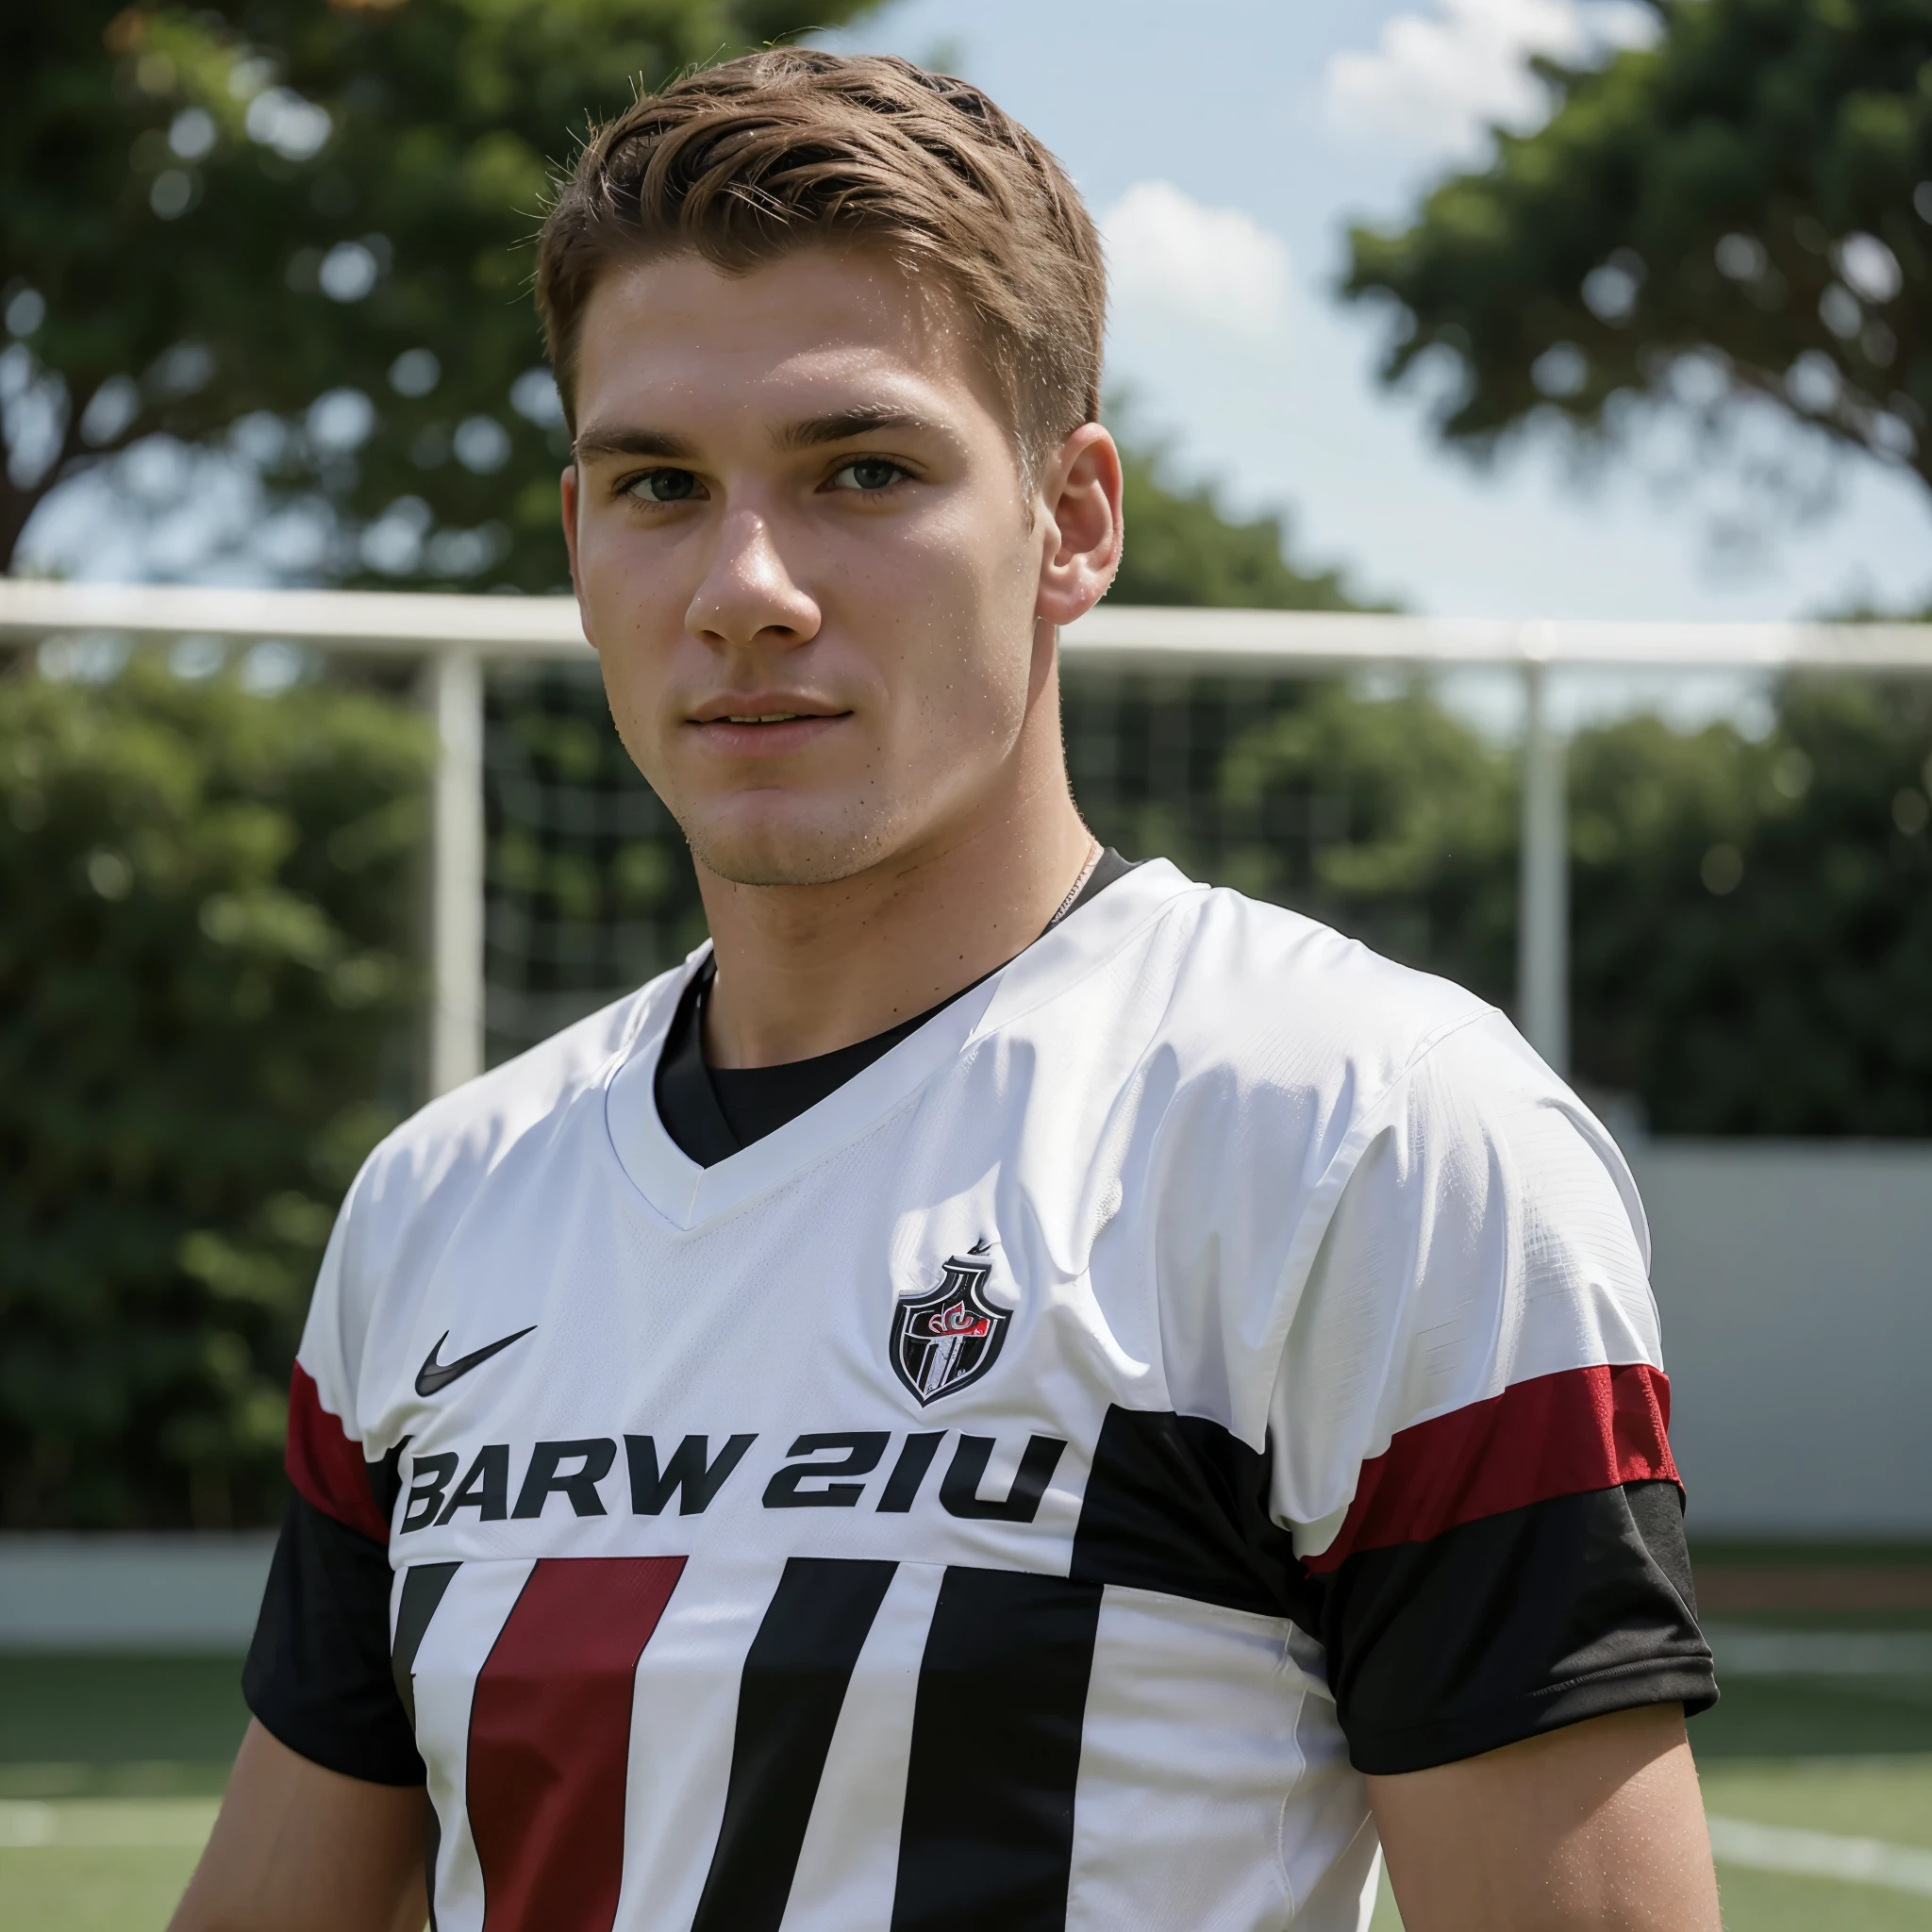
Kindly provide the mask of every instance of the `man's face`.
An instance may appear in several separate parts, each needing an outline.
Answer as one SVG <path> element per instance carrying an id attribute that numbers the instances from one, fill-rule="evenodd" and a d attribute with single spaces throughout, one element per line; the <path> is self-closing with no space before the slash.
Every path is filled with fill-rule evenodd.
<path id="1" fill-rule="evenodd" d="M 576 465 L 565 475 L 565 515 L 580 602 L 622 740 L 710 871 L 744 885 L 821 884 L 917 853 L 970 823 L 1008 777 L 1029 708 L 1049 695 L 1050 651 L 1036 640 L 1042 562 L 1058 537 L 1023 475 L 998 395 L 947 298 L 872 252 L 810 249 L 738 277 L 685 255 L 612 269 L 595 288 L 584 316 L 578 368 Z"/>

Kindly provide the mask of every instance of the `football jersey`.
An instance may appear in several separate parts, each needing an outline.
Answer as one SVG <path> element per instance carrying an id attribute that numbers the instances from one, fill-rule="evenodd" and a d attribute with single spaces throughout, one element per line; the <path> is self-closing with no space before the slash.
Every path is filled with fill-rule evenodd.
<path id="1" fill-rule="evenodd" d="M 247 1679 L 257 1715 L 295 1748 L 361 1775 L 405 1725 L 434 1808 L 430 1893 L 440 1932 L 1360 1932 L 1378 1857 L 1361 1773 L 1417 1770 L 1629 1704 L 1711 1701 L 1709 1659 L 1693 1622 L 1641 1208 L 1614 1144 L 1493 1009 L 1290 912 L 1192 884 L 1159 861 L 1133 871 L 793 1120 L 708 1167 L 679 1151 L 653 1103 L 658 1056 L 702 957 L 421 1112 L 373 1154 L 347 1197 L 321 1272 L 293 1380 L 289 1463 L 299 1499 L 276 1563 L 308 1608 L 258 1641 Z M 302 1701 L 303 1657 L 359 1616 L 356 1641 L 385 1674 L 326 1714 Z M 356 1551 L 385 1566 L 387 1616 L 354 1607 Z"/>

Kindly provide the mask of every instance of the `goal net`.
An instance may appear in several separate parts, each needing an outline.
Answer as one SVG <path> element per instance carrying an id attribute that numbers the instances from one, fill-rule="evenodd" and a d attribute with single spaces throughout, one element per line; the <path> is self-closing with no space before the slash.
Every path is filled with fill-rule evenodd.
<path id="1" fill-rule="evenodd" d="M 1069 666 L 1063 676 L 1063 727 L 1076 801 L 1098 838 L 1133 858 L 1169 857 L 1192 877 L 1235 886 L 1333 922 L 1403 961 L 1452 974 L 1499 1000 L 1510 997 L 1515 847 L 1507 755 L 1485 766 L 1475 734 L 1440 712 L 1422 687 L 1370 699 L 1334 679 L 1270 674 L 1190 675 Z M 593 664 L 497 667 L 488 678 L 485 748 L 487 835 L 486 1058 L 510 1057 L 675 962 L 706 936 L 689 854 L 675 824 L 638 773 L 614 732 Z M 1433 829 L 1414 823 L 1429 815 L 1399 784 L 1405 758 L 1433 790 L 1489 783 L 1490 798 L 1445 799 Z M 1482 819 L 1489 850 L 1465 854 L 1470 880 L 1486 869 L 1488 896 L 1457 891 L 1456 855 L 1435 847 Z M 1464 752 L 1467 773 L 1441 772 L 1444 744 L 1418 742 L 1428 732 Z"/>

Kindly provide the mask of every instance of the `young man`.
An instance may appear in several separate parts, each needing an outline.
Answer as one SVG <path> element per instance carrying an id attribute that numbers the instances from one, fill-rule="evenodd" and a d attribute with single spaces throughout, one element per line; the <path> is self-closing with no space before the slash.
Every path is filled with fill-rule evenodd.
<path id="1" fill-rule="evenodd" d="M 1493 1010 L 1297 917 L 1098 850 L 1069 796 L 1057 708 L 1055 634 L 1104 594 L 1121 553 L 1120 463 L 1097 413 L 1105 285 L 1093 227 L 1053 158 L 974 89 L 891 61 L 776 51 L 694 75 L 639 104 L 589 146 L 544 231 L 540 297 L 576 443 L 562 492 L 576 586 L 619 731 L 691 841 L 714 938 L 678 970 L 425 1111 L 376 1151 L 349 1194 L 318 1285 L 291 1402 L 292 1502 L 245 1679 L 255 1717 L 210 1846 L 175 1922 L 181 1931 L 404 1928 L 432 1910 L 441 1932 L 1359 1932 L 1381 1842 L 1410 1932 L 1605 1927 L 1715 1932 L 1716 1895 L 1682 1714 L 1715 1695 L 1693 1615 L 1639 1205 L 1612 1143 Z"/>

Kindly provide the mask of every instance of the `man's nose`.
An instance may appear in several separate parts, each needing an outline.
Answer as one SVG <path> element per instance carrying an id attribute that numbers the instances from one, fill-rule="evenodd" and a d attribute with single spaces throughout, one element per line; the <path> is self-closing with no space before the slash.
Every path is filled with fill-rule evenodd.
<path id="1" fill-rule="evenodd" d="M 690 633 L 719 649 L 741 648 L 759 639 L 791 644 L 807 642 L 820 627 L 820 611 L 814 599 L 795 581 L 782 555 L 769 518 L 755 508 L 733 510 L 720 522 L 715 550 L 686 614 Z"/>

